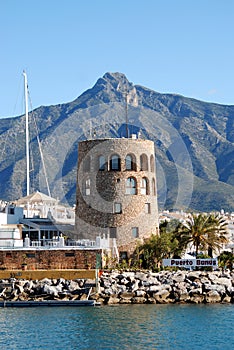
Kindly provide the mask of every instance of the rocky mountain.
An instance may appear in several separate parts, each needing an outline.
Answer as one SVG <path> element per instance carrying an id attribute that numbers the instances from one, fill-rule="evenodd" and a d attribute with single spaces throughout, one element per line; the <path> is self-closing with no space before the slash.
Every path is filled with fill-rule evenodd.
<path id="1" fill-rule="evenodd" d="M 206 211 L 223 209 L 227 211 L 234 211 L 234 106 L 230 106 L 208 103 L 174 94 L 162 94 L 141 86 L 129 82 L 124 74 L 118 73 L 106 73 L 92 88 L 86 91 L 74 101 L 60 105 L 37 108 L 30 113 L 30 153 L 31 165 L 30 178 L 32 190 L 38 190 L 47 193 L 43 166 L 37 140 L 37 129 L 41 144 L 45 166 L 52 196 L 70 204 L 75 204 L 77 156 L 77 146 L 79 141 L 84 139 L 106 137 L 124 137 L 136 134 L 142 138 L 149 138 L 155 142 L 159 208 L 163 209 L 180 209 Z M 20 116 L 13 118 L 0 119 L 0 198 L 7 200 L 13 200 L 25 195 L 26 180 L 25 161 L 25 116 Z"/>

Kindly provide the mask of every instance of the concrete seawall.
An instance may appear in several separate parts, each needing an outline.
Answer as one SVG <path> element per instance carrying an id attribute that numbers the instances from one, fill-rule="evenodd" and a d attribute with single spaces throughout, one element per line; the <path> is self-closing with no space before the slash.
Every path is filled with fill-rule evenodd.
<path id="1" fill-rule="evenodd" d="M 52 269 L 48 270 L 0 270 L 0 280 L 12 278 L 28 280 L 41 280 L 45 278 L 52 279 L 57 279 L 61 278 L 69 280 L 82 279 L 94 279 L 95 277 L 95 270 L 93 269 L 89 270 L 67 269 Z"/>

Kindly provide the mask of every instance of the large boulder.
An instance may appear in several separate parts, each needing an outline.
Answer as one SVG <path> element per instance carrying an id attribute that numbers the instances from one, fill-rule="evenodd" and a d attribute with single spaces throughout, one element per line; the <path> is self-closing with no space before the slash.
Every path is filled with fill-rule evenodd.
<path id="1" fill-rule="evenodd" d="M 146 291 L 144 290 L 136 290 L 135 294 L 137 298 L 138 297 L 145 297 L 146 293 Z"/>
<path id="2" fill-rule="evenodd" d="M 210 291 L 206 294 L 205 298 L 205 302 L 210 303 L 214 303 L 221 302 L 221 295 L 215 290 L 211 291 Z"/>
<path id="3" fill-rule="evenodd" d="M 184 282 L 185 280 L 186 274 L 183 272 L 180 271 L 178 272 L 173 275 L 172 274 L 172 278 L 173 282 L 177 283 L 178 282 Z"/>
<path id="4" fill-rule="evenodd" d="M 71 279 L 69 286 L 68 285 L 68 290 L 71 292 L 73 292 L 80 289 L 80 288 L 79 284 L 75 281 L 72 281 Z M 57 285 L 62 287 L 62 284 Z"/>
<path id="5" fill-rule="evenodd" d="M 167 289 L 163 289 L 153 294 L 153 296 L 155 299 L 157 303 L 163 304 L 173 302 L 171 301 L 173 300 L 169 299 L 170 293 Z"/>
<path id="6" fill-rule="evenodd" d="M 135 291 L 139 289 L 139 285 L 140 281 L 138 280 L 134 280 L 132 281 L 131 290 L 134 291 Z"/>
<path id="7" fill-rule="evenodd" d="M 16 291 L 17 289 L 19 294 L 25 293 L 24 292 L 24 285 L 18 284 L 14 287 L 16 287 Z"/>
<path id="8" fill-rule="evenodd" d="M 152 276 L 148 276 L 148 278 L 144 281 L 142 281 L 142 285 L 146 287 L 147 286 L 156 285 L 160 285 L 160 282 L 157 280 L 158 279 Z"/>
<path id="9" fill-rule="evenodd" d="M 189 295 L 190 297 L 189 301 L 192 303 L 199 304 L 199 303 L 203 303 L 204 301 L 205 296 L 200 294 L 191 294 Z"/>
<path id="10" fill-rule="evenodd" d="M 160 291 L 166 288 L 162 285 L 152 285 L 148 287 L 147 290 L 149 292 L 153 292 L 155 293 Z"/>
<path id="11" fill-rule="evenodd" d="M 215 284 L 224 285 L 222 286 L 230 287 L 232 286 L 232 282 L 231 279 L 225 277 L 222 277 L 218 278 L 215 280 L 214 281 Z"/>
<path id="12" fill-rule="evenodd" d="M 54 286 L 47 284 L 45 284 L 42 289 L 42 294 L 46 294 L 56 296 L 58 296 L 58 293 L 61 292 L 62 292 L 62 288 L 59 286 Z"/>
<path id="13" fill-rule="evenodd" d="M 145 304 L 147 302 L 147 298 L 143 297 L 133 297 L 132 302 L 132 303 L 137 304 Z"/>
<path id="14" fill-rule="evenodd" d="M 203 291 L 207 293 L 210 291 L 217 291 L 218 293 L 222 295 L 223 294 L 226 292 L 226 289 L 224 285 L 214 284 L 204 284 L 203 287 Z"/>
<path id="15" fill-rule="evenodd" d="M 120 295 L 120 299 L 119 303 L 122 304 L 128 304 L 132 303 L 132 299 L 133 299 L 135 295 L 134 293 L 130 293 L 124 292 L 126 293 L 121 293 Z"/>
<path id="16" fill-rule="evenodd" d="M 187 274 L 187 278 L 192 281 L 196 280 L 200 278 L 201 272 L 199 271 L 192 271 Z"/>
<path id="17" fill-rule="evenodd" d="M 183 290 L 179 292 L 178 297 L 178 301 L 182 303 L 185 303 L 190 301 L 190 296 L 188 291 L 187 290 Z"/>
<path id="18" fill-rule="evenodd" d="M 36 287 L 36 283 L 33 282 L 35 281 L 29 280 L 24 284 L 24 291 L 30 294 L 34 292 L 34 288 Z"/>
<path id="19" fill-rule="evenodd" d="M 107 303 L 108 304 L 118 304 L 120 302 L 120 298 L 116 295 L 112 295 L 108 298 Z"/>

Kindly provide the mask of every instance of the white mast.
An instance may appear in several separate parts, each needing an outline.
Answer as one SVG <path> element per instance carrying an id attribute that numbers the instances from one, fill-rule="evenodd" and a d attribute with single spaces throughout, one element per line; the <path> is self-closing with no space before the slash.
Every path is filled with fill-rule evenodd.
<path id="1" fill-rule="evenodd" d="M 24 79 L 24 83 L 25 101 L 25 109 L 26 127 L 26 194 L 28 197 L 29 193 L 30 186 L 29 173 L 29 132 L 28 113 L 28 89 L 27 76 L 25 71 L 23 71 Z"/>

